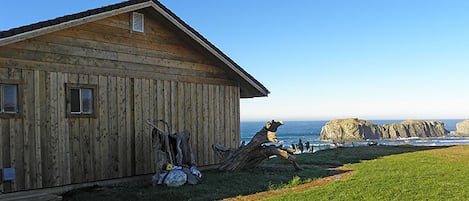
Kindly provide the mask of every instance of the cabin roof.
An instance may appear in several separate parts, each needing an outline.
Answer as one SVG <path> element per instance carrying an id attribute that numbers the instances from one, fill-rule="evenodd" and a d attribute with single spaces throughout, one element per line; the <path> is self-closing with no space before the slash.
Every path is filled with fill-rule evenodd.
<path id="1" fill-rule="evenodd" d="M 266 96 L 270 93 L 266 87 L 225 54 L 199 33 L 162 4 L 156 0 L 132 0 L 119 3 L 64 16 L 49 20 L 39 22 L 28 25 L 10 29 L 5 31 L 0 31 L 0 46 L 1 46 L 25 40 L 49 33 L 94 21 L 124 13 L 150 7 L 161 14 L 187 36 L 192 40 L 201 46 L 211 54 L 224 63 L 228 70 L 232 72 L 237 77 L 234 79 L 240 81 L 241 94 L 241 98 L 261 97 Z"/>

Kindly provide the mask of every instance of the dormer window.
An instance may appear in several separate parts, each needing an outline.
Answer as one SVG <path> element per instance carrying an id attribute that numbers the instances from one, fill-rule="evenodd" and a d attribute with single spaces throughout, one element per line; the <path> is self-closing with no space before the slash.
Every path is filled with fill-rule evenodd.
<path id="1" fill-rule="evenodd" d="M 132 30 L 136 32 L 144 32 L 144 15 L 140 13 L 134 12 L 133 11 L 132 18 Z"/>

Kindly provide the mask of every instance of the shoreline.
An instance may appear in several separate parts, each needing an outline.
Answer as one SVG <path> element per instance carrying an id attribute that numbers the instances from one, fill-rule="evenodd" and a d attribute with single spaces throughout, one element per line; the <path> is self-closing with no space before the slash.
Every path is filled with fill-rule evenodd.
<path id="1" fill-rule="evenodd" d="M 312 153 L 323 150 L 333 149 L 341 147 L 348 147 L 371 146 L 400 146 L 404 145 L 419 146 L 444 146 L 465 145 L 469 145 L 469 137 L 453 136 L 444 136 L 440 137 L 415 137 L 392 139 L 380 139 L 368 140 L 354 141 L 343 143 L 334 143 L 331 141 L 315 141 L 322 143 L 317 143 L 311 144 L 311 150 L 306 150 L 302 153 Z M 296 153 L 301 153 L 298 149 Z"/>

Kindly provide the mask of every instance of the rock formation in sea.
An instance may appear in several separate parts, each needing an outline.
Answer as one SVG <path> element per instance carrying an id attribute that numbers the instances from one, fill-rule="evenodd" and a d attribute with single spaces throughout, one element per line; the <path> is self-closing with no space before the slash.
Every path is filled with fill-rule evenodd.
<path id="1" fill-rule="evenodd" d="M 458 122 L 456 125 L 456 136 L 469 136 L 469 120 L 463 120 L 465 121 Z"/>
<path id="2" fill-rule="evenodd" d="M 449 133 L 446 129 L 443 123 L 439 121 L 417 120 L 407 120 L 400 123 L 389 124 L 385 124 L 382 126 L 383 130 L 383 138 L 389 138 L 393 139 L 397 138 L 416 137 L 436 137 L 443 136 Z"/>
<path id="3" fill-rule="evenodd" d="M 363 120 L 355 118 L 350 118 L 348 119 L 338 119 L 332 120 L 327 123 L 322 128 L 320 136 L 320 140 L 329 140 L 341 142 L 372 139 L 391 139 L 411 137 L 435 137 L 447 135 L 448 131 L 444 128 L 444 123 L 438 121 L 416 120 L 407 120 L 400 123 L 386 124 L 382 126 Z"/>
<path id="4" fill-rule="evenodd" d="M 322 140 L 345 141 L 353 141 L 367 139 L 380 139 L 382 135 L 382 128 L 378 125 L 373 124 L 365 120 L 354 118 L 347 119 L 338 119 L 332 120 L 327 123 L 322 127 L 320 135 L 320 139 Z"/>

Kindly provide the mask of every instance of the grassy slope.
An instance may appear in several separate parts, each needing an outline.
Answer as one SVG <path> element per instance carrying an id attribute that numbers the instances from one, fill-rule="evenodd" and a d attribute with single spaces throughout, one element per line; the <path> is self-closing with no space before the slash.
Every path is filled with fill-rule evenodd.
<path id="1" fill-rule="evenodd" d="M 289 193 L 271 200 L 384 200 L 467 200 L 469 195 L 469 180 L 466 175 L 469 175 L 469 146 L 455 146 L 453 147 L 430 150 L 397 155 L 386 156 L 377 160 L 371 160 L 353 164 L 347 164 L 346 166 L 354 169 L 358 172 L 350 178 L 342 181 L 335 182 L 303 192 L 295 193 Z"/>
<path id="2" fill-rule="evenodd" d="M 454 149 L 465 149 L 460 153 L 469 153 L 469 147 L 454 147 L 449 149 L 433 147 L 417 147 L 409 146 L 389 147 L 366 147 L 344 148 L 319 152 L 312 154 L 305 154 L 297 155 L 297 160 L 304 171 L 294 172 L 292 166 L 285 160 L 277 158 L 268 160 L 263 163 L 264 167 L 245 171 L 225 172 L 211 171 L 203 172 L 203 183 L 196 185 L 187 185 L 177 188 L 125 185 L 117 187 L 97 187 L 77 190 L 64 194 L 64 200 L 85 200 L 89 201 L 124 200 L 213 200 L 255 193 L 278 187 L 288 183 L 295 177 L 300 177 L 300 181 L 306 181 L 331 175 L 338 172 L 329 172 L 326 168 L 352 164 L 348 166 L 358 171 L 350 180 L 335 182 L 300 194 L 288 195 L 278 198 L 295 200 L 302 199 L 315 199 L 324 200 L 335 199 L 340 200 L 349 199 L 353 200 L 360 199 L 376 200 L 376 198 L 382 198 L 386 200 L 390 198 L 397 198 L 401 195 L 414 194 L 421 190 L 413 187 L 413 178 L 418 177 L 433 178 L 437 175 L 436 179 L 427 179 L 421 188 L 426 190 L 421 192 L 431 191 L 436 188 L 452 188 L 453 182 L 447 178 L 460 176 L 467 173 L 461 166 L 468 165 L 467 163 L 460 165 L 460 158 L 464 157 L 469 159 L 468 155 L 460 156 L 452 152 L 444 154 L 427 154 Z M 452 163 L 446 163 L 445 167 L 438 166 L 439 161 L 449 160 L 448 157 Z M 439 179 L 439 174 L 443 174 L 445 178 Z M 453 175 L 457 171 L 461 171 L 460 175 Z M 406 169 L 411 172 L 402 171 L 398 168 Z M 411 152 L 411 154 L 393 155 Z M 402 179 L 411 177 L 410 181 Z M 464 188 L 461 192 L 469 190 Z M 418 151 L 430 150 L 425 152 Z"/>

